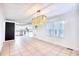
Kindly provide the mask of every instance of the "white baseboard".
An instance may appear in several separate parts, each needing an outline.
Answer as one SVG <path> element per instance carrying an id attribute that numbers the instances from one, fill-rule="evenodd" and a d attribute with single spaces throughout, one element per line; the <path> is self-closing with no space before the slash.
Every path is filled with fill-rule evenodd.
<path id="1" fill-rule="evenodd" d="M 70 47 L 60 42 L 54 41 L 50 39 L 45 39 L 41 37 L 37 36 L 34 37 L 40 40 L 45 41 L 51 43 L 62 46 L 66 48 L 69 48 L 79 51 L 79 48 L 75 47 L 77 48 L 73 47 Z"/>

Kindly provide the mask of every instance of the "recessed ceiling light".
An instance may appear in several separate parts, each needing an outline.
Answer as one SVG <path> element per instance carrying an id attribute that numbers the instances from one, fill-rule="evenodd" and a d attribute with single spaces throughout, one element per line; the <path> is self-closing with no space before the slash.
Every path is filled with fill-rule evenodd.
<path id="1" fill-rule="evenodd" d="M 40 10 L 37 10 L 37 12 L 40 12 Z"/>

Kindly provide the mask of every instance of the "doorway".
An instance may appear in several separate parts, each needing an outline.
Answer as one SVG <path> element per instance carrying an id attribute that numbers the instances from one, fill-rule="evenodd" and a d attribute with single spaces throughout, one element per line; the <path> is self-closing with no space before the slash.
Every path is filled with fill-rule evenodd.
<path id="1" fill-rule="evenodd" d="M 5 41 L 10 40 L 14 40 L 15 34 L 15 23 L 7 22 L 5 24 Z"/>

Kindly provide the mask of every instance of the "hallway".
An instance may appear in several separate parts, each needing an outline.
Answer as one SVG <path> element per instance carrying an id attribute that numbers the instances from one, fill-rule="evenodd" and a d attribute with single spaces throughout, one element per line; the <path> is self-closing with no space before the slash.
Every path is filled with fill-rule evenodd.
<path id="1" fill-rule="evenodd" d="M 45 55 L 50 56 L 79 56 L 79 52 L 78 51 L 70 50 L 66 48 L 62 47 L 58 45 L 53 44 L 39 40 L 35 38 L 27 38 L 31 40 L 28 40 L 26 39 L 25 41 L 25 39 L 21 41 L 20 42 L 15 40 L 16 41 L 11 41 L 13 40 L 5 42 L 3 47 L 1 55 L 4 56 L 47 56 Z"/>
<path id="2" fill-rule="evenodd" d="M 31 3 L 18 3 L 20 4 L 14 3 L 2 3 L 4 4 L 0 4 L 0 55 L 3 56 L 79 56 L 79 15 L 78 17 L 79 13 L 79 4 L 71 3 L 73 4 L 68 3 L 66 4 L 60 3 L 62 4 L 57 3 L 53 4 L 53 3 L 48 4 L 50 3 L 33 3 L 35 4 Z M 9 24 L 14 24 L 12 29 L 12 26 L 6 26 L 6 22 L 11 23 Z M 6 41 L 5 37 L 9 38 L 10 37 L 11 37 L 10 40 Z M 7 31 L 6 31 L 6 27 L 9 27 L 10 30 L 7 29 Z M 14 31 L 9 31 L 11 30 L 13 30 Z M 7 32 L 8 30 L 8 33 L 5 32 Z M 9 34 L 11 35 L 8 35 Z M 13 39 L 15 40 L 12 40 Z M 78 51 L 75 51 L 76 50 Z"/>

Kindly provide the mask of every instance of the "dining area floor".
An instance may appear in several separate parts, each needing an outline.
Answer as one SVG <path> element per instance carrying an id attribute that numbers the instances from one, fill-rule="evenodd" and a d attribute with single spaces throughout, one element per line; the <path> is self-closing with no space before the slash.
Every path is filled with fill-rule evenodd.
<path id="1" fill-rule="evenodd" d="M 1 56 L 79 56 L 79 51 L 72 50 L 58 45 L 51 43 L 40 40 L 36 38 L 27 38 L 30 40 L 25 39 L 21 40 L 22 39 L 12 40 L 4 42 L 4 44 L 1 52 Z"/>

